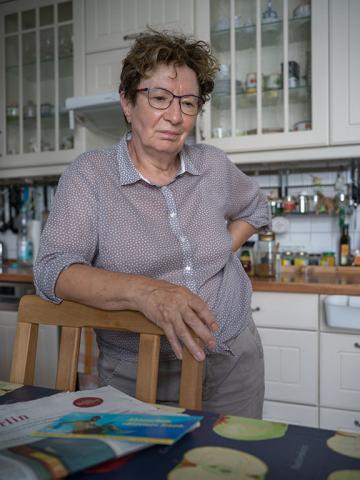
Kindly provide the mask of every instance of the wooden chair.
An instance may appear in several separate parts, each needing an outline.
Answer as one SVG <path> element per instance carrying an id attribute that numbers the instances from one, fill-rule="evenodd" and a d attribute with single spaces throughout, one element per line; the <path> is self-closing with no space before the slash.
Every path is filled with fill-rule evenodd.
<path id="1" fill-rule="evenodd" d="M 68 301 L 64 301 L 57 305 L 42 299 L 35 295 L 26 295 L 21 298 L 19 308 L 10 379 L 13 383 L 33 385 L 36 355 L 38 330 L 38 325 L 55 325 L 61 327 L 61 335 L 55 389 L 75 391 L 80 344 L 81 328 L 88 327 L 140 333 L 139 354 L 138 359 L 136 389 L 136 398 L 146 402 L 156 403 L 156 398 L 159 362 L 160 338 L 165 333 L 139 312 L 131 311 L 107 311 Z M 202 375 L 203 364 L 195 360 L 186 348 L 184 348 L 181 372 L 179 406 L 190 409 L 201 409 Z M 194 337 L 195 341 L 199 344 L 200 340 Z"/>

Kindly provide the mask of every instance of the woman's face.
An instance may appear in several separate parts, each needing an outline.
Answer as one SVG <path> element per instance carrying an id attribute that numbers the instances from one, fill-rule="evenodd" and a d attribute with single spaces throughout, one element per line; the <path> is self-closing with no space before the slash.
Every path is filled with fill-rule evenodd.
<path id="1" fill-rule="evenodd" d="M 140 144 L 142 148 L 150 154 L 168 154 L 174 157 L 181 150 L 187 137 L 195 125 L 196 116 L 190 116 L 182 113 L 179 103 L 179 99 L 174 98 L 169 107 L 164 110 L 157 109 L 149 105 L 147 92 L 138 92 L 134 105 L 122 95 L 121 102 L 123 110 L 131 126 L 134 142 Z M 141 80 L 138 86 L 139 89 L 160 87 L 168 90 L 175 95 L 199 95 L 199 88 L 195 72 L 187 66 L 177 66 L 160 64 L 157 68 L 149 72 L 148 77 Z"/>

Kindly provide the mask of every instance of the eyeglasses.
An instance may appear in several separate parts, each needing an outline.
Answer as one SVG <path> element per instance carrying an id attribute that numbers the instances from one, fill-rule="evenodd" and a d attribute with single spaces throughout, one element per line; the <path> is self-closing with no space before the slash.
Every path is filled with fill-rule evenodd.
<path id="1" fill-rule="evenodd" d="M 196 116 L 200 112 L 204 102 L 201 98 L 195 95 L 185 95 L 181 96 L 175 95 L 167 89 L 159 88 L 143 88 L 135 90 L 138 92 L 147 92 L 148 100 L 149 103 L 153 108 L 163 110 L 167 109 L 175 98 L 179 99 L 179 103 L 182 113 L 192 116 Z"/>

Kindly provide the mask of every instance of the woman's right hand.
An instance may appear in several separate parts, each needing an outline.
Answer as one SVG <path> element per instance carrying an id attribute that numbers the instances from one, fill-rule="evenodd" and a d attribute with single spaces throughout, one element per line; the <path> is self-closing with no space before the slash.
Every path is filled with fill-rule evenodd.
<path id="1" fill-rule="evenodd" d="M 142 287 L 138 290 L 137 309 L 143 313 L 146 317 L 158 326 L 163 329 L 170 344 L 178 359 L 182 359 L 182 344 L 189 350 L 196 360 L 202 361 L 206 358 L 203 349 L 195 342 L 193 337 L 190 332 L 190 328 L 195 334 L 204 344 L 210 348 L 214 348 L 216 344 L 213 334 L 219 327 L 213 315 L 206 304 L 200 297 L 193 293 L 187 288 L 156 279 L 148 279 Z"/>

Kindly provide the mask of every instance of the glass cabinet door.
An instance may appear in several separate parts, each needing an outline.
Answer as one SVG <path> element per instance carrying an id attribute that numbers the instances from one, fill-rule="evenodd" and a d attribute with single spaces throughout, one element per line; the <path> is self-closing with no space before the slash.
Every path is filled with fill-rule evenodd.
<path id="1" fill-rule="evenodd" d="M 65 110 L 65 98 L 73 95 L 73 24 L 72 1 L 65 1 L 15 13 L 4 16 L 5 68 L 5 101 L 6 105 L 5 140 L 5 155 L 12 155 L 59 151 L 73 148 L 73 134 L 68 125 L 68 116 Z"/>
<path id="2" fill-rule="evenodd" d="M 212 96 L 210 110 L 210 138 L 241 138 L 255 135 L 284 134 L 312 129 L 311 34 L 311 0 L 210 0 L 210 43 L 220 63 L 220 67 Z"/>

